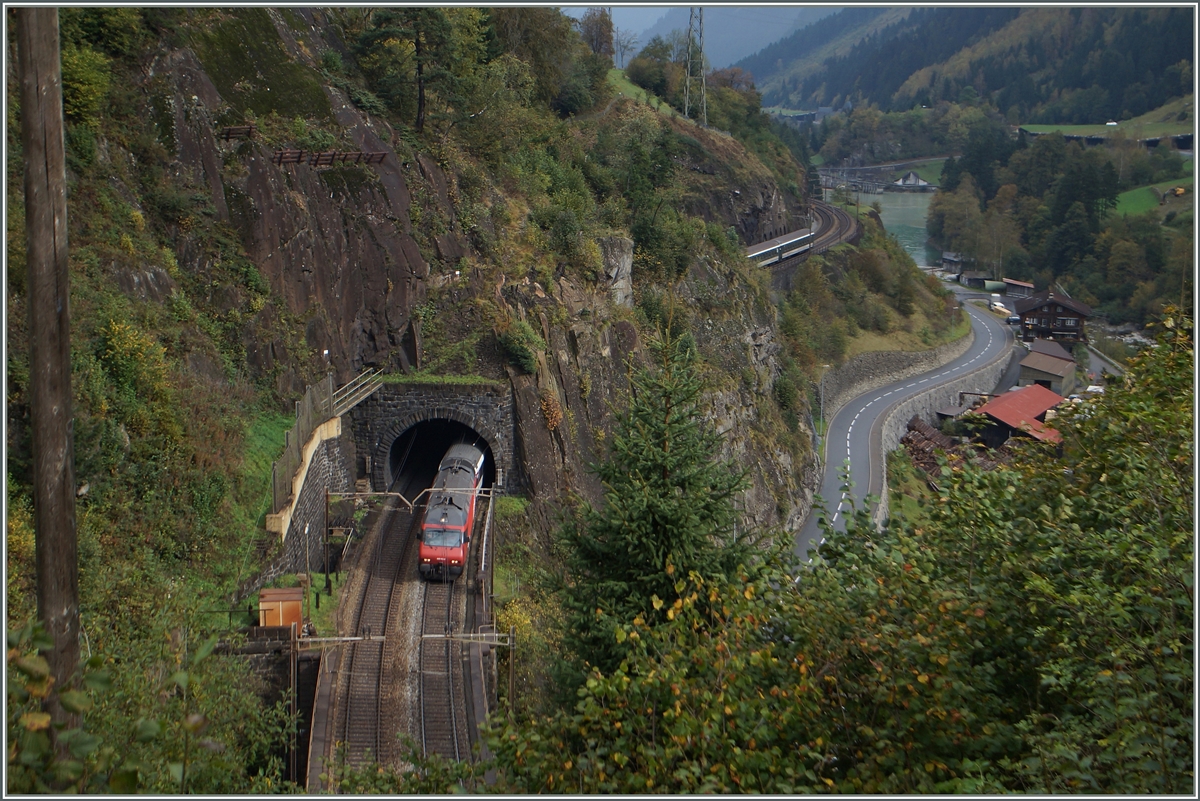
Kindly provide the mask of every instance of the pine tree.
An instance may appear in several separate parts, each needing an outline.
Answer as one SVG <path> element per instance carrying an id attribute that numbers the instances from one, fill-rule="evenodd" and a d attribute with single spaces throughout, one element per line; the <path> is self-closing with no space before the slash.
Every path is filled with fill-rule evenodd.
<path id="1" fill-rule="evenodd" d="M 600 509 L 584 502 L 561 532 L 568 551 L 569 580 L 564 597 L 571 616 L 566 639 L 578 667 L 587 663 L 607 673 L 619 665 L 625 650 L 614 638 L 615 626 L 641 615 L 648 620 L 670 617 L 678 582 L 694 572 L 707 578 L 732 577 L 748 553 L 745 537 L 735 532 L 735 497 L 745 486 L 745 473 L 719 457 L 720 437 L 702 418 L 701 397 L 705 387 L 696 370 L 696 353 L 690 336 L 677 337 L 666 333 L 650 343 L 657 369 L 639 369 L 633 377 L 630 409 L 619 418 L 608 461 L 593 467 L 605 490 Z"/>

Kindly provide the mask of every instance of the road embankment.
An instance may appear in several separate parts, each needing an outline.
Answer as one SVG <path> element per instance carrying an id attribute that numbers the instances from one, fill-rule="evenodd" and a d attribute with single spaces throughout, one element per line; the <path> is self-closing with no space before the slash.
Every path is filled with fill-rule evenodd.
<path id="1" fill-rule="evenodd" d="M 959 392 L 990 393 L 996 386 L 1007 367 L 1012 355 L 1011 348 L 1000 352 L 994 358 L 973 371 L 936 386 L 917 395 L 899 401 L 883 414 L 877 432 L 872 433 L 872 440 L 878 435 L 878 443 L 872 442 L 883 455 L 898 447 L 907 427 L 907 423 L 915 415 L 928 422 L 934 422 L 936 409 L 959 405 Z M 882 471 L 882 487 L 878 494 L 880 501 L 873 515 L 876 526 L 880 526 L 889 514 L 887 475 L 886 465 Z"/>
<path id="2" fill-rule="evenodd" d="M 873 351 L 856 356 L 837 368 L 827 370 L 823 382 L 825 420 L 831 420 L 846 403 L 862 394 L 891 383 L 937 369 L 962 356 L 973 345 L 975 334 L 972 328 L 968 333 L 959 339 L 927 351 Z"/>

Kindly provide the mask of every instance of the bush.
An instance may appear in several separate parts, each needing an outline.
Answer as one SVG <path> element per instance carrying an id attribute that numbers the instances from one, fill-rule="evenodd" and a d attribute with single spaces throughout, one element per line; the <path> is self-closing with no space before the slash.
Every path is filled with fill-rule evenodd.
<path id="1" fill-rule="evenodd" d="M 93 130 L 98 127 L 98 116 L 110 84 L 110 69 L 108 57 L 88 47 L 65 46 L 61 52 L 62 90 L 64 115 L 70 120 Z"/>
<path id="2" fill-rule="evenodd" d="M 66 155 L 68 166 L 76 172 L 81 172 L 95 163 L 96 150 L 94 133 L 90 127 L 80 124 L 67 126 L 65 134 Z"/>
<path id="3" fill-rule="evenodd" d="M 501 332 L 498 336 L 498 341 L 508 360 L 528 373 L 534 373 L 537 368 L 537 351 L 545 350 L 546 344 L 525 320 L 519 320 L 511 323 L 507 331 Z"/>
<path id="4" fill-rule="evenodd" d="M 334 50 L 326 50 L 321 53 L 320 61 L 323 68 L 333 73 L 341 73 L 344 69 L 343 61 L 340 54 Z"/>
<path id="5" fill-rule="evenodd" d="M 794 411 L 797 407 L 799 396 L 795 383 L 786 375 L 781 375 L 776 381 L 774 385 L 774 394 L 776 401 L 781 409 Z"/>
<path id="6" fill-rule="evenodd" d="M 548 235 L 549 244 L 554 251 L 564 256 L 571 257 L 576 256 L 580 249 L 580 237 L 582 226 L 578 217 L 572 209 L 551 204 L 535 210 L 531 215 L 531 220 Z"/>

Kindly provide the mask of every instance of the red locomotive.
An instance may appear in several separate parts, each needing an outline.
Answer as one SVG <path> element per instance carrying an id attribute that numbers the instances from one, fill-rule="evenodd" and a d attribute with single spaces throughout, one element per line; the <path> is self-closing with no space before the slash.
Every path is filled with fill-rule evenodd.
<path id="1" fill-rule="evenodd" d="M 441 461 L 430 495 L 421 529 L 418 570 L 422 578 L 444 575 L 453 578 L 462 574 L 466 564 L 476 505 L 477 492 L 482 482 L 485 454 L 473 445 L 457 444 L 450 447 Z"/>

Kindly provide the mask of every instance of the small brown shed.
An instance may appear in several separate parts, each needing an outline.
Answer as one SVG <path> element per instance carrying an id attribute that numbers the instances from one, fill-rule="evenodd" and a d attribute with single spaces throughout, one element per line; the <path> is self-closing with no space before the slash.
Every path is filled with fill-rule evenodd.
<path id="1" fill-rule="evenodd" d="M 259 625 L 289 627 L 292 623 L 296 623 L 298 628 L 303 626 L 302 604 L 303 600 L 303 588 L 296 587 L 277 589 L 261 589 L 259 596 Z"/>

